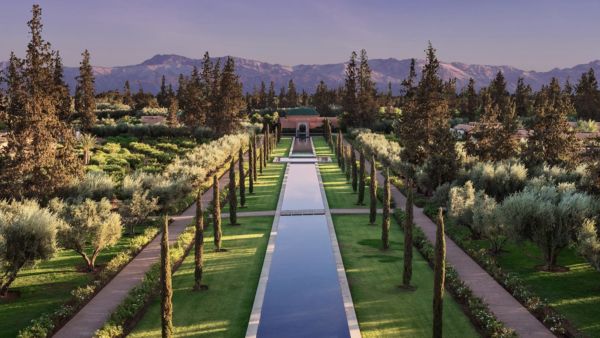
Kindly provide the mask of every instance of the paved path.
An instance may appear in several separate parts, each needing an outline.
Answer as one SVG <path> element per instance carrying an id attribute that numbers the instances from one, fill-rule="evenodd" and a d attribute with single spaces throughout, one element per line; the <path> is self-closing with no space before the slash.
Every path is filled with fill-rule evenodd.
<path id="1" fill-rule="evenodd" d="M 140 283 L 151 266 L 160 259 L 160 235 L 153 240 L 103 288 L 100 292 L 53 336 L 57 338 L 88 338 L 93 336 L 94 332 L 102 327 L 112 313 L 132 289 Z M 172 217 L 172 222 L 169 227 L 169 236 L 170 244 L 174 243 L 180 235 L 195 217 L 196 207 L 195 202 L 178 216 Z M 212 187 L 202 195 L 203 205 L 207 206 L 212 201 L 213 191 Z M 219 179 L 221 189 L 226 188 L 229 181 L 228 170 Z"/>
<path id="2" fill-rule="evenodd" d="M 512 328 L 520 337 L 555 337 L 552 333 L 509 293 L 456 244 L 446 235 L 446 248 L 447 262 L 455 268 L 461 278 L 471 289 L 475 295 L 483 299 L 499 320 L 505 323 L 507 327 Z M 422 229 L 429 241 L 435 244 L 436 232 L 436 226 L 428 216 L 424 214 L 422 209 L 414 206 L 414 224 Z M 391 193 L 396 205 L 404 209 L 406 202 L 406 197 L 392 184 Z M 380 171 L 376 171 L 379 184 L 383 185 L 384 178 Z M 371 169 L 368 161 L 366 165 L 367 171 Z"/>

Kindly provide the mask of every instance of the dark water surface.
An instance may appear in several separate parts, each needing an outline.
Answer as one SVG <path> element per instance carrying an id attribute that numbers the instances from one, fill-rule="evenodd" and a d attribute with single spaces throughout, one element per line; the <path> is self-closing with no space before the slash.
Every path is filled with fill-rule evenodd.
<path id="1" fill-rule="evenodd" d="M 346 337 L 350 336 L 327 223 L 326 215 L 308 215 L 304 216 L 282 216 L 279 221 L 278 232 L 262 309 L 257 336 L 266 338 L 277 337 Z M 315 164 L 289 164 L 288 178 L 283 199 L 283 210 L 324 209 L 324 204 L 321 195 Z"/>

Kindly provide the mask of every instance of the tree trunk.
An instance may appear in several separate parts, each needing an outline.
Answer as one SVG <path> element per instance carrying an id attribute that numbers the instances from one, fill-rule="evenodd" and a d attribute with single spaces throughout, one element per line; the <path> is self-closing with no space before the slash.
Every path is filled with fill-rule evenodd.
<path id="1" fill-rule="evenodd" d="M 260 150 L 259 159 L 259 171 L 262 176 L 263 171 L 264 155 L 264 148 Z"/>
<path id="2" fill-rule="evenodd" d="M 369 218 L 370 224 L 375 224 L 376 220 L 377 210 L 377 184 L 376 169 L 374 156 L 372 156 L 370 166 L 371 164 L 370 181 L 370 211 Z"/>
<path id="3" fill-rule="evenodd" d="M 351 146 L 351 164 L 352 170 L 351 174 L 352 178 L 352 187 L 354 192 L 357 192 L 358 186 L 358 179 L 356 159 L 356 152 L 353 146 Z"/>
<path id="4" fill-rule="evenodd" d="M 196 205 L 195 233 L 194 259 L 195 267 L 194 275 L 195 279 L 195 284 L 193 290 L 198 291 L 206 288 L 207 287 L 202 285 L 203 267 L 203 260 L 204 238 L 204 213 L 202 207 L 202 191 L 199 189 L 197 196 Z"/>
<path id="5" fill-rule="evenodd" d="M 443 308 L 443 302 L 445 278 L 445 255 L 446 255 L 444 222 L 442 209 L 440 207 L 438 214 L 438 223 L 436 235 L 435 252 L 434 279 L 433 319 L 433 338 L 442 338 Z"/>
<path id="6" fill-rule="evenodd" d="M 346 180 L 348 184 L 351 181 L 352 169 L 351 155 L 350 155 L 348 147 L 345 147 L 345 160 L 346 162 L 345 167 Z"/>
<path id="7" fill-rule="evenodd" d="M 237 220 L 237 196 L 236 192 L 235 171 L 235 165 L 233 157 L 231 160 L 229 172 L 229 188 L 228 192 L 229 206 L 229 216 L 231 225 L 238 225 Z"/>
<path id="8" fill-rule="evenodd" d="M 246 200 L 245 193 L 245 177 L 244 160 L 243 158 L 244 154 L 243 150 L 240 146 L 239 153 L 239 158 L 238 162 L 239 172 L 239 182 L 240 202 L 240 206 L 244 208 Z"/>
<path id="9" fill-rule="evenodd" d="M 85 149 L 84 152 L 84 164 L 87 165 L 89 164 L 90 156 L 90 151 L 87 149 Z"/>
<path id="10" fill-rule="evenodd" d="M 389 242 L 390 220 L 390 200 L 391 198 L 390 193 L 389 172 L 389 168 L 385 167 L 385 171 L 383 197 L 383 204 L 382 227 L 382 239 L 383 249 L 385 250 L 389 249 Z"/>
<path id="11" fill-rule="evenodd" d="M 360 205 L 364 205 L 365 185 L 366 176 L 365 159 L 362 149 L 359 153 L 359 165 L 360 163 L 359 172 L 358 193 L 358 199 L 357 204 Z"/>
<path id="12" fill-rule="evenodd" d="M 252 194 L 254 193 L 254 172 L 253 165 L 254 167 L 253 147 L 252 142 L 253 141 L 249 142 L 249 150 L 248 173 L 249 189 L 249 193 Z"/>
<path id="13" fill-rule="evenodd" d="M 221 244 L 222 240 L 221 239 L 222 236 L 221 223 L 220 188 L 218 179 L 216 175 L 213 176 L 213 226 L 215 251 L 221 251 Z"/>
<path id="14" fill-rule="evenodd" d="M 268 150 L 268 126 L 267 124 L 266 130 L 264 134 L 263 141 L 263 165 L 266 169 L 267 166 L 268 158 L 269 151 Z"/>
<path id="15" fill-rule="evenodd" d="M 406 217 L 404 221 L 404 248 L 403 271 L 403 286 L 410 287 L 412 276 L 412 267 L 413 245 L 413 192 L 411 182 L 412 181 L 408 180 L 408 195 L 406 201 L 405 209 L 406 213 Z"/>
<path id="16" fill-rule="evenodd" d="M 9 275 L 8 279 L 4 283 L 0 285 L 0 295 L 1 297 L 5 297 L 8 293 L 9 288 L 12 283 L 13 283 L 17 276 L 18 271 L 22 268 L 23 264 L 16 269 L 15 269 L 9 273 Z"/>
<path id="17" fill-rule="evenodd" d="M 253 160 L 253 166 L 252 164 L 253 170 L 252 174 L 254 177 L 254 182 L 256 182 L 258 177 L 257 174 L 257 150 L 258 152 L 256 140 L 256 135 L 254 135 L 252 139 L 253 157 L 252 162 Z"/>
<path id="18" fill-rule="evenodd" d="M 172 312 L 173 312 L 172 301 L 172 289 L 171 266 L 169 252 L 168 225 L 168 219 L 165 214 L 161 244 L 161 274 L 160 278 L 161 286 L 161 329 L 163 338 L 172 337 L 173 333 Z"/>
<path id="19" fill-rule="evenodd" d="M 93 262 L 83 250 L 76 250 L 76 251 L 84 260 L 86 264 L 86 269 L 87 267 L 88 272 L 92 272 L 94 268 Z"/>

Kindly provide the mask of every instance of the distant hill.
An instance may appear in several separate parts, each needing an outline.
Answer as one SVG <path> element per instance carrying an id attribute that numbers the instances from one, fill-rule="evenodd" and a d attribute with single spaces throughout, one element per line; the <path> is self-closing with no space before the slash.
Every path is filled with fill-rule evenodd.
<path id="1" fill-rule="evenodd" d="M 262 81 L 269 82 L 274 81 L 277 93 L 292 78 L 298 89 L 313 92 L 318 82 L 322 80 L 330 87 L 342 86 L 344 79 L 344 63 L 313 65 L 304 65 L 288 66 L 235 57 L 237 72 L 243 82 L 245 91 L 250 91 Z M 122 89 L 124 82 L 129 79 L 133 91 L 137 91 L 139 83 L 145 91 L 155 93 L 159 90 L 161 77 L 165 75 L 167 82 L 176 86 L 179 73 L 189 74 L 193 66 L 201 67 L 201 60 L 169 54 L 167 55 L 157 55 L 137 65 L 106 67 L 94 67 L 96 78 L 96 88 L 98 92 L 114 89 Z M 526 71 L 509 66 L 474 65 L 457 62 L 449 63 L 441 62 L 440 75 L 445 79 L 456 78 L 458 88 L 464 87 L 472 76 L 478 88 L 487 85 L 500 69 L 505 74 L 510 92 L 515 89 L 517 80 L 520 76 L 536 90 L 548 83 L 552 77 L 556 77 L 563 83 L 568 77 L 573 84 L 577 82 L 582 73 L 592 67 L 600 76 L 600 59 L 589 63 L 561 69 L 556 68 L 547 72 Z M 384 90 L 390 81 L 397 94 L 401 81 L 407 76 L 410 63 L 409 59 L 400 60 L 392 58 L 386 59 L 370 59 L 369 63 L 373 71 L 373 77 L 379 88 Z M 65 78 L 73 90 L 78 68 L 65 66 Z M 423 66 L 425 60 L 417 60 L 417 71 Z M 0 62 L 0 69 L 6 68 L 6 62 Z"/>

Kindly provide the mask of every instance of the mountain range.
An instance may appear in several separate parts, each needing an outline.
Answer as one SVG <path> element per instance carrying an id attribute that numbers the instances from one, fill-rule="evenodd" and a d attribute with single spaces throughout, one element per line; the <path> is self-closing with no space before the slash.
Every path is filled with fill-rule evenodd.
<path id="1" fill-rule="evenodd" d="M 130 82 L 132 91 L 137 91 L 140 85 L 147 92 L 158 93 L 162 76 L 166 76 L 166 81 L 176 87 L 179 74 L 188 75 L 194 66 L 201 68 L 201 60 L 172 54 L 158 54 L 139 64 L 135 65 L 109 67 L 95 66 L 96 92 L 116 89 L 121 90 L 126 80 Z M 237 71 L 246 91 L 251 91 L 263 81 L 268 85 L 270 81 L 274 81 L 277 93 L 282 86 L 287 86 L 288 80 L 293 79 L 298 89 L 313 93 L 318 83 L 322 79 L 331 89 L 343 85 L 345 74 L 345 63 L 288 66 L 234 57 Z M 600 74 L 600 59 L 586 64 L 582 64 L 569 68 L 556 68 L 546 72 L 528 71 L 509 66 L 476 65 L 457 62 L 440 62 L 440 74 L 443 79 L 456 78 L 458 89 L 463 88 L 472 77 L 478 88 L 488 85 L 499 70 L 503 72 L 510 91 L 514 91 L 518 78 L 522 77 L 535 90 L 548 83 L 552 77 L 557 77 L 563 84 L 568 78 L 574 85 L 582 74 L 592 68 Z M 401 59 L 390 58 L 386 59 L 369 59 L 373 78 L 380 90 L 385 90 L 390 82 L 395 93 L 399 90 L 401 82 L 408 74 L 411 59 Z M 78 67 L 65 67 L 65 78 L 71 89 L 75 88 L 75 78 L 78 73 Z M 416 63 L 418 74 L 425 61 L 417 58 Z M 0 61 L 0 69 L 4 69 L 8 63 Z"/>

